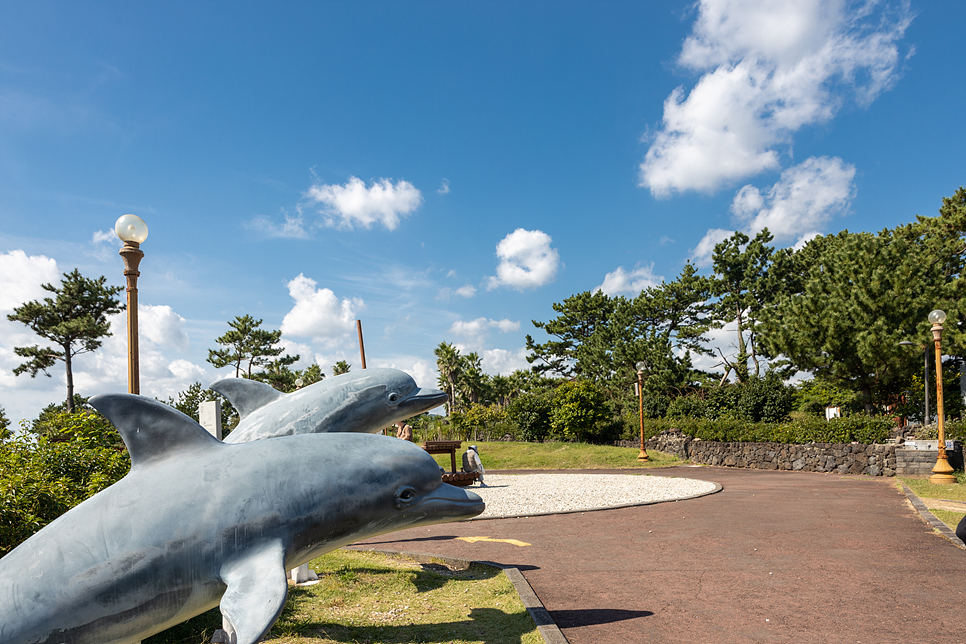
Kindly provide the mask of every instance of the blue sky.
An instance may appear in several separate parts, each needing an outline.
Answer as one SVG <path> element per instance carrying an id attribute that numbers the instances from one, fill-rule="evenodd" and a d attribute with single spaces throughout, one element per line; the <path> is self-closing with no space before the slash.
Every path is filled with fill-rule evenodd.
<path id="1" fill-rule="evenodd" d="M 142 393 L 166 399 L 197 380 L 205 384 L 224 376 L 205 360 L 233 317 L 249 313 L 282 332 L 285 346 L 328 371 L 339 358 L 359 367 L 354 320 L 363 322 L 368 364 L 406 369 L 424 386 L 436 382 L 433 349 L 443 340 L 480 353 L 490 374 L 525 367 L 524 336 L 566 296 L 597 288 L 623 296 L 678 274 L 687 259 L 705 265 L 709 248 L 728 231 L 770 228 L 782 247 L 801 243 L 816 233 L 882 229 L 935 213 L 943 198 L 965 183 L 966 5 L 958 2 L 703 2 L 577 2 L 0 3 L 0 350 L 0 404 L 16 422 L 65 397 L 61 366 L 48 378 L 13 377 L 13 347 L 36 342 L 27 329 L 4 318 L 17 304 L 44 295 L 38 286 L 73 268 L 123 284 L 113 224 L 122 213 L 139 214 L 150 228 L 141 269 Z M 79 359 L 76 386 L 83 395 L 126 390 L 122 319 L 101 351 Z"/>

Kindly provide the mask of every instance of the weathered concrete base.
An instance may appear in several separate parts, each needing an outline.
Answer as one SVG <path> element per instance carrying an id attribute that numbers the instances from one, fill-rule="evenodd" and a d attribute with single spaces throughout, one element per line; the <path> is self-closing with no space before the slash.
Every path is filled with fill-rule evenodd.
<path id="1" fill-rule="evenodd" d="M 289 571 L 289 579 L 295 583 L 304 583 L 310 581 L 315 581 L 319 579 L 314 570 L 310 569 L 308 563 L 307 563 Z"/>

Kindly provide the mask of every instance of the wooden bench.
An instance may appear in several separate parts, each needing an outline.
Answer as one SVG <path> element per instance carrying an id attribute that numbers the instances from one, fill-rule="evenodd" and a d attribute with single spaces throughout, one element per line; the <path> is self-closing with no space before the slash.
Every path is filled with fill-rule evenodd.
<path id="1" fill-rule="evenodd" d="M 461 448 L 461 441 L 425 441 L 422 448 L 430 454 L 450 454 L 451 458 L 451 473 L 442 473 L 442 478 L 443 482 L 462 487 L 469 486 L 480 477 L 478 472 L 465 472 L 457 471 L 456 460 L 456 451 Z"/>

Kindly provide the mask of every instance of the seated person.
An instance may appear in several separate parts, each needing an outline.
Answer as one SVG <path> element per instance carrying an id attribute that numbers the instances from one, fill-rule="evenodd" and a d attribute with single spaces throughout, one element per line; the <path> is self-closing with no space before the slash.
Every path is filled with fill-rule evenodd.
<path id="1" fill-rule="evenodd" d="M 408 424 L 403 421 L 396 422 L 397 431 L 396 429 L 396 437 L 400 439 L 405 440 L 412 442 L 413 440 L 413 433 L 412 428 Z"/>
<path id="2" fill-rule="evenodd" d="M 471 445 L 462 456 L 463 472 L 479 472 L 478 479 L 482 487 L 486 487 L 484 480 L 485 471 L 479 456 L 476 445 Z"/>

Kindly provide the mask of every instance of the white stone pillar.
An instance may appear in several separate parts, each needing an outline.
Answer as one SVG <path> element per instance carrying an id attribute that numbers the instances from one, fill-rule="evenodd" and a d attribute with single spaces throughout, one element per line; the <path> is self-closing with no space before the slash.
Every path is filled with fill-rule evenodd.
<path id="1" fill-rule="evenodd" d="M 208 431 L 218 439 L 222 441 L 221 403 L 217 400 L 212 401 L 206 401 L 199 404 L 199 423 Z"/>

